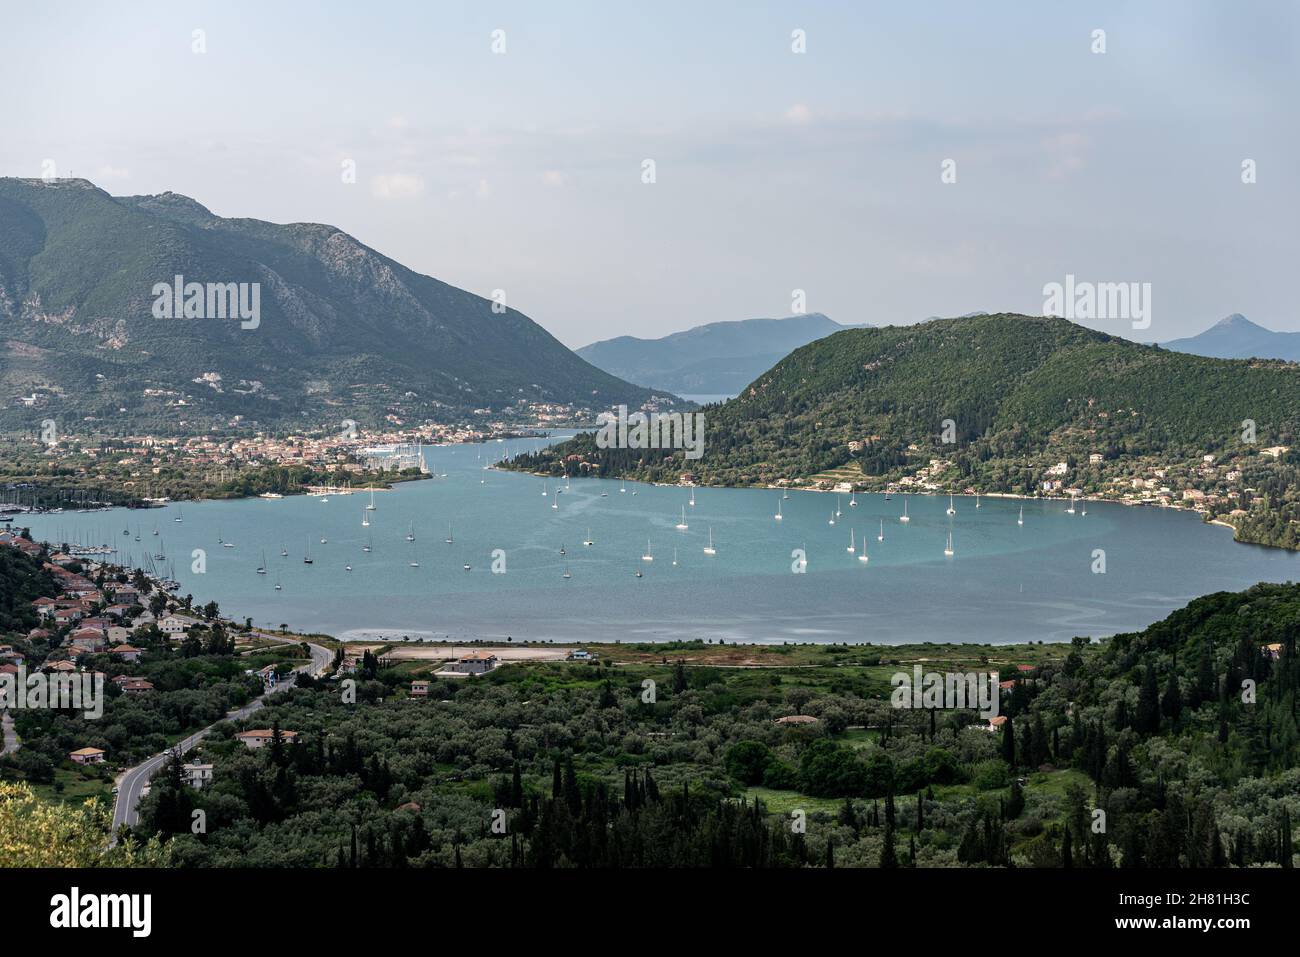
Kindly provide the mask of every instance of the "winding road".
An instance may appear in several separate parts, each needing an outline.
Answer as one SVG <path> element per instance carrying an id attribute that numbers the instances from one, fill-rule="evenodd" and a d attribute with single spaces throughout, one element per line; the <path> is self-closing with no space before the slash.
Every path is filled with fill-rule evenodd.
<path id="1" fill-rule="evenodd" d="M 127 770 L 118 778 L 112 825 L 113 843 L 117 838 L 117 833 L 122 824 L 132 828 L 139 822 L 138 807 L 145 788 L 155 773 L 162 767 L 177 748 L 183 756 L 207 736 L 215 725 L 211 725 L 185 738 L 169 749 Z M 311 657 L 310 663 L 294 669 L 294 677 L 283 682 L 273 690 L 251 701 L 241 708 L 228 712 L 224 720 L 236 721 L 244 719 L 264 706 L 266 699 L 290 687 L 295 683 L 297 674 L 306 672 L 315 677 L 328 670 L 335 656 L 330 650 L 315 644 L 308 643 Z M 254 631 L 251 636 L 285 644 L 301 644 L 300 640 Z"/>

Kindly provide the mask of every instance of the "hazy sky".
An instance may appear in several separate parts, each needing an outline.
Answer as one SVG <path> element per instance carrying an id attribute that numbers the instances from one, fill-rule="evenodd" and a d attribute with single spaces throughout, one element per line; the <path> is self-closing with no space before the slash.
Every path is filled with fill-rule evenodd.
<path id="1" fill-rule="evenodd" d="M 494 289 L 572 347 L 619 334 L 657 336 L 709 321 L 790 314 L 793 289 L 806 290 L 807 307 L 843 322 L 899 323 L 978 310 L 1042 312 L 1044 284 L 1065 279 L 1152 283 L 1152 327 L 1138 334 L 1122 319 L 1089 324 L 1130 338 L 1165 340 L 1194 333 L 1234 310 L 1275 329 L 1300 329 L 1292 285 L 1297 263 L 1300 5 L 1289 2 L 956 2 L 948 3 L 562 2 L 76 2 L 48 5 L 10 2 L 0 7 L 0 175 L 38 176 L 49 159 L 61 175 L 86 176 L 113 194 L 184 192 L 221 215 L 333 223 L 408 266 L 485 296 Z M 956 183 L 940 182 L 943 160 L 956 160 Z M 1257 162 L 1257 183 L 1242 184 L 1244 159 Z M 806 54 L 791 52 L 793 30 L 806 31 Z M 642 183 L 644 159 L 655 160 L 657 182 Z M 1094 29 L 1105 29 L 1105 54 L 1092 53 Z M 505 54 L 492 52 L 492 31 L 504 30 Z M 343 182 L 344 161 L 355 161 L 356 183 Z M 193 31 L 202 29 L 207 52 L 194 53 Z"/>

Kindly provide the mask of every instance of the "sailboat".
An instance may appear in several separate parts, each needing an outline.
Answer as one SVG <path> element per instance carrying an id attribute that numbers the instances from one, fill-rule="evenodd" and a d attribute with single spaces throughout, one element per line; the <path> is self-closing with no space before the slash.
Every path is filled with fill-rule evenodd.
<path id="1" fill-rule="evenodd" d="M 551 509 L 558 509 L 558 489 L 553 496 L 553 501 L 551 505 Z"/>
<path id="2" fill-rule="evenodd" d="M 692 489 L 690 495 L 689 506 L 694 507 L 695 505 L 695 498 L 694 489 Z"/>
<path id="3" fill-rule="evenodd" d="M 902 523 L 906 523 L 910 522 L 910 517 L 908 514 L 908 499 L 905 495 L 904 502 L 904 512 L 899 521 Z"/>
<path id="4" fill-rule="evenodd" d="M 642 555 L 642 560 L 646 562 L 653 562 L 653 557 L 651 549 L 650 541 L 647 539 L 647 548 L 646 553 Z"/>
<path id="5" fill-rule="evenodd" d="M 950 503 L 946 513 L 950 516 L 957 514 L 955 508 L 953 504 L 953 497 L 950 492 Z"/>
<path id="6" fill-rule="evenodd" d="M 685 518 L 685 506 L 682 506 L 681 521 L 675 526 L 677 530 L 687 530 L 689 526 L 688 525 Z"/>
<path id="7" fill-rule="evenodd" d="M 784 491 L 783 496 L 782 495 L 783 500 L 788 500 L 789 498 L 788 490 Z"/>
<path id="8" fill-rule="evenodd" d="M 566 563 L 562 577 L 565 579 L 570 579 L 572 576 Z"/>
<path id="9" fill-rule="evenodd" d="M 363 509 L 363 519 L 362 523 L 361 523 L 363 527 L 369 527 L 370 523 L 369 518 L 369 513 Z"/>
<path id="10" fill-rule="evenodd" d="M 835 521 L 836 513 L 832 512 L 828 521 L 828 525 L 835 525 L 836 523 Z"/>
<path id="11" fill-rule="evenodd" d="M 411 523 L 409 527 L 408 532 L 406 539 L 409 542 L 415 542 L 415 537 L 413 529 L 413 523 Z"/>
<path id="12" fill-rule="evenodd" d="M 883 518 L 880 521 L 880 530 L 878 536 L 878 541 L 882 543 L 884 539 L 883 526 Z"/>
<path id="13" fill-rule="evenodd" d="M 779 498 L 778 503 L 778 509 L 773 518 L 777 521 L 782 521 L 783 519 L 781 501 Z"/>
<path id="14" fill-rule="evenodd" d="M 445 540 L 447 544 L 453 544 L 454 540 L 453 536 L 451 523 L 449 522 L 448 528 L 448 532 L 446 540 Z"/>
<path id="15" fill-rule="evenodd" d="M 856 547 L 855 542 L 854 531 L 851 527 L 850 545 L 847 547 L 847 551 L 851 554 L 856 553 Z"/>
<path id="16" fill-rule="evenodd" d="M 183 514 L 180 508 L 178 506 L 178 515 L 174 518 L 174 522 L 179 523 L 183 523 Z"/>
<path id="17" fill-rule="evenodd" d="M 281 557 L 287 557 L 289 553 L 288 552 L 287 547 L 282 546 L 280 553 Z"/>
<path id="18" fill-rule="evenodd" d="M 363 548 L 363 552 L 369 553 L 372 549 L 372 541 L 371 536 L 369 530 L 367 533 L 367 541 Z"/>
<path id="19" fill-rule="evenodd" d="M 305 551 L 303 561 L 306 564 L 312 564 L 313 562 L 309 552 L 309 538 L 305 546 Z"/>
<path id="20" fill-rule="evenodd" d="M 587 535 L 583 542 L 583 546 L 590 546 L 594 544 L 594 541 L 591 537 L 590 530 L 589 526 L 587 530 Z"/>
<path id="21" fill-rule="evenodd" d="M 1017 522 L 1018 525 L 1023 526 L 1024 522 L 1023 517 L 1023 504 L 1019 511 L 1019 516 Z"/>
<path id="22" fill-rule="evenodd" d="M 866 537 L 864 536 L 861 550 L 857 557 L 859 562 L 865 563 L 869 561 L 869 557 L 867 552 Z"/>
<path id="23" fill-rule="evenodd" d="M 953 551 L 952 534 L 949 530 L 946 546 L 944 552 L 945 556 L 951 557 L 954 553 Z"/>
<path id="24" fill-rule="evenodd" d="M 620 489 L 620 493 L 625 493 L 626 491 L 626 485 L 625 480 L 623 480 Z"/>
<path id="25" fill-rule="evenodd" d="M 1070 506 L 1065 510 L 1067 514 L 1075 514 L 1075 497 L 1072 492 Z"/>
<path id="26" fill-rule="evenodd" d="M 850 507 L 855 507 L 857 506 L 855 493 L 851 494 Z"/>
<path id="27" fill-rule="evenodd" d="M 1086 499 L 1084 499 L 1081 504 L 1081 515 L 1085 517 L 1087 513 L 1086 506 Z"/>
<path id="28" fill-rule="evenodd" d="M 564 557 L 566 554 L 566 547 L 562 544 L 559 550 L 560 557 Z"/>
<path id="29" fill-rule="evenodd" d="M 323 536 L 322 536 L 320 540 L 321 545 L 322 544 L 327 544 L 327 538 Z"/>
<path id="30" fill-rule="evenodd" d="M 711 528 L 710 525 L 709 530 L 708 544 L 703 549 L 704 554 L 709 555 L 716 555 L 716 550 L 713 543 Z"/>
<path id="31" fill-rule="evenodd" d="M 548 484 L 546 480 L 544 480 L 543 491 L 543 497 L 549 497 L 550 495 Z"/>
<path id="32" fill-rule="evenodd" d="M 367 511 L 374 511 L 376 507 L 374 500 L 374 491 L 373 486 L 370 490 L 370 501 L 366 508 Z"/>
<path id="33" fill-rule="evenodd" d="M 408 562 L 409 567 L 416 568 L 420 567 L 420 564 L 418 560 L 418 554 L 414 557 Z"/>
<path id="34" fill-rule="evenodd" d="M 345 571 L 350 572 L 352 571 L 352 565 L 350 564 L 345 564 Z"/>
<path id="35" fill-rule="evenodd" d="M 153 530 L 152 535 L 156 537 L 160 534 L 158 529 L 156 526 Z M 137 539 L 139 533 L 137 531 Z"/>
<path id="36" fill-rule="evenodd" d="M 977 492 L 976 497 L 975 509 L 981 508 L 980 498 Z"/>
<path id="37" fill-rule="evenodd" d="M 677 549 L 675 546 L 674 548 L 672 565 L 676 567 L 678 563 L 677 556 Z"/>
<path id="38" fill-rule="evenodd" d="M 277 581 L 274 587 L 276 591 L 278 591 L 282 590 L 282 586 L 280 581 L 277 578 Z"/>
<path id="39" fill-rule="evenodd" d="M 842 513 L 841 510 L 841 497 L 837 494 L 836 504 L 835 517 L 840 517 Z"/>
<path id="40" fill-rule="evenodd" d="M 266 575 L 266 569 L 265 552 L 263 549 L 261 563 L 257 569 L 256 568 L 256 573 L 260 575 Z"/>

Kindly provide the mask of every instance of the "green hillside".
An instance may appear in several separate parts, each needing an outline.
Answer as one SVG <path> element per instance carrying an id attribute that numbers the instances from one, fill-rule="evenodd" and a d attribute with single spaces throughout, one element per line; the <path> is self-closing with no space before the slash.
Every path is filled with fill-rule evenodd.
<path id="1" fill-rule="evenodd" d="M 195 201 L 175 194 L 114 198 L 85 180 L 0 180 L 0 385 L 5 395 L 0 427 L 21 429 L 49 416 L 75 429 L 84 422 L 191 431 L 241 415 L 245 424 L 336 423 L 346 417 L 367 425 L 385 417 L 447 419 L 487 408 L 497 415 L 521 402 L 543 402 L 599 408 L 618 403 L 640 406 L 651 394 L 588 365 L 521 312 L 493 313 L 490 301 L 415 272 L 359 243 L 336 227 L 314 224 L 283 225 L 215 216 Z M 188 282 L 260 284 L 261 312 L 257 328 L 245 328 L 235 319 L 161 319 L 153 317 L 155 283 L 170 283 L 179 274 Z M 34 395 L 35 405 L 23 406 L 16 397 Z"/>

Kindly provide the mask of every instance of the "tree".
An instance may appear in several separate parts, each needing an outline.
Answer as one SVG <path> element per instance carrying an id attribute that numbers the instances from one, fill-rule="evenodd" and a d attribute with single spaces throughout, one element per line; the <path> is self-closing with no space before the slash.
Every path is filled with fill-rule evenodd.
<path id="1" fill-rule="evenodd" d="M 1161 711 L 1176 728 L 1178 724 L 1182 709 L 1182 698 L 1177 675 L 1175 670 L 1171 669 L 1165 691 L 1161 701 Z"/>
<path id="2" fill-rule="evenodd" d="M 1002 729 L 1001 753 L 1003 758 L 1011 768 L 1016 767 L 1016 751 L 1014 725 L 1012 718 L 1008 715 Z"/>
<path id="3" fill-rule="evenodd" d="M 1137 731 L 1142 734 L 1157 734 L 1160 728 L 1160 716 L 1159 693 L 1154 665 L 1149 661 L 1145 665 L 1139 692 L 1138 702 L 1134 725 Z"/>

